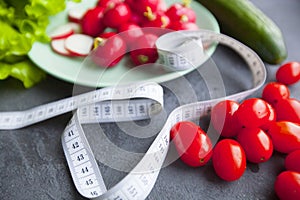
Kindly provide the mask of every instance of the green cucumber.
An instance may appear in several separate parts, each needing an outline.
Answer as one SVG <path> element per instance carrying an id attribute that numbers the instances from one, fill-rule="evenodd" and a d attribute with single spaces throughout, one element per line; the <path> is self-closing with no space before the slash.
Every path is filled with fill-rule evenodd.
<path id="1" fill-rule="evenodd" d="M 271 64 L 277 64 L 281 63 L 285 60 L 287 56 L 287 52 L 283 36 L 281 31 L 279 27 L 267 16 L 258 8 L 252 3 L 248 0 L 196 0 L 213 13 L 220 25 L 221 32 L 238 40 L 253 49 L 261 58 L 264 62 Z"/>

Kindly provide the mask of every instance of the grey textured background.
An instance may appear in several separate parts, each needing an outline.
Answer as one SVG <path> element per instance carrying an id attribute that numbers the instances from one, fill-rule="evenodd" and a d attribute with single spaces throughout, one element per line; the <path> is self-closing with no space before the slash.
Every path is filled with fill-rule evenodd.
<path id="1" fill-rule="evenodd" d="M 19 130 L 5 131 L 0 131 L 0 199 L 5 200 L 22 199 L 41 199 L 45 200 L 56 199 L 83 199 L 76 190 L 71 179 L 63 152 L 60 137 L 71 116 L 71 112 Z M 163 168 L 153 189 L 148 197 L 149 200 L 154 199 L 224 199 L 228 200 L 235 199 L 276 199 L 273 188 L 275 177 L 283 168 L 284 155 L 275 153 L 273 157 L 267 162 L 259 165 L 249 164 L 243 177 L 237 181 L 228 183 L 221 180 L 214 174 L 211 163 L 201 168 L 190 168 L 186 166 L 179 160 Z M 21 110 L 63 98 L 71 96 L 73 92 L 73 84 L 64 82 L 49 75 L 45 81 L 30 89 L 24 89 L 20 83 L 12 79 L 0 81 L 0 111 Z M 300 22 L 300 0 L 275 0 L 271 1 L 259 0 L 252 1 L 276 22 L 283 32 L 289 54 L 286 61 L 300 60 Z M 224 47 L 218 47 L 213 56 L 215 63 L 220 66 L 227 94 L 230 94 L 248 88 L 250 83 L 249 74 L 243 63 L 236 54 Z M 173 80 L 162 84 L 165 89 L 165 110 L 167 114 L 178 105 L 208 98 L 205 83 L 196 70 L 186 76 L 183 80 L 189 80 L 196 95 L 191 94 L 182 83 L 180 79 Z M 144 139 L 133 138 L 121 131 L 117 125 L 112 123 L 100 125 L 106 135 L 115 145 L 126 150 L 136 152 L 145 152 L 155 136 Z M 99 162 L 100 169 L 109 188 L 118 182 L 126 173 L 108 167 Z M 96 153 L 97 159 L 97 142 L 101 142 L 95 133 L 99 132 L 99 125 L 85 125 L 85 129 Z M 115 159 L 116 164 L 127 164 L 129 168 L 134 166 L 135 160 L 121 160 L 116 156 L 106 152 L 109 158 Z M 278 66 L 266 65 L 268 72 L 268 81 L 273 81 L 275 72 Z M 293 97 L 300 98 L 300 83 L 290 87 Z M 159 130 L 163 123 L 156 123 L 155 129 Z M 260 96 L 260 90 L 252 96 Z"/>

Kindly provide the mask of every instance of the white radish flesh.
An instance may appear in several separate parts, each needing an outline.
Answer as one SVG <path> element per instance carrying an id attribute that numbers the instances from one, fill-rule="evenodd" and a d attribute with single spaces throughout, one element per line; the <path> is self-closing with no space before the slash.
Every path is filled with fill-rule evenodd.
<path id="1" fill-rule="evenodd" d="M 61 55 L 66 56 L 75 56 L 72 53 L 65 48 L 65 41 L 66 39 L 64 38 L 62 39 L 56 39 L 51 41 L 51 47 L 53 50 L 55 52 Z"/>
<path id="2" fill-rule="evenodd" d="M 57 27 L 49 33 L 49 37 L 53 40 L 55 39 L 59 39 L 66 38 L 74 33 L 74 31 L 72 27 L 73 26 L 70 26 L 65 24 Z"/>
<path id="3" fill-rule="evenodd" d="M 71 22 L 80 23 L 80 22 L 87 10 L 88 9 L 80 8 L 72 8 L 74 9 L 70 9 L 68 13 L 68 20 Z"/>
<path id="4" fill-rule="evenodd" d="M 74 33 L 81 33 L 82 32 L 81 25 L 77 23 L 71 22 L 69 22 L 64 25 L 62 26 L 66 26 L 67 28 L 67 26 L 71 27 Z"/>
<path id="5" fill-rule="evenodd" d="M 74 34 L 65 39 L 65 48 L 73 54 L 77 55 L 78 56 L 86 56 L 89 54 L 93 47 L 94 42 L 94 38 L 90 36 L 83 34 Z"/>

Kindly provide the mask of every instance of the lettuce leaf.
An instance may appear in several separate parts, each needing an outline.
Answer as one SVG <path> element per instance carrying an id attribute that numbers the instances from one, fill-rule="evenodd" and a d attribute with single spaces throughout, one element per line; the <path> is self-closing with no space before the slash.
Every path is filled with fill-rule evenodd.
<path id="1" fill-rule="evenodd" d="M 26 88 L 30 88 L 31 87 L 45 78 L 45 72 L 38 68 L 27 58 L 27 59 L 17 62 L 10 64 L 11 63 L 0 62 L 0 80 L 3 80 L 11 76 L 23 82 L 24 87 Z"/>
<path id="2" fill-rule="evenodd" d="M 16 55 L 20 56 L 21 55 L 25 55 L 29 52 L 34 41 L 33 38 L 29 38 L 25 35 L 20 33 L 11 26 L 8 24 L 2 21 L 0 21 L 1 32 L 0 33 L 0 60 L 4 60 L 7 56 Z"/>
<path id="3" fill-rule="evenodd" d="M 49 16 L 54 15 L 65 9 L 66 5 L 66 0 L 0 0 L 0 25 L 1 29 L 0 36 L 0 79 L 2 80 L 10 76 L 15 78 L 21 80 L 26 88 L 30 87 L 37 83 L 45 77 L 45 73 L 36 66 L 28 59 L 27 55 L 35 41 L 45 42 L 49 42 L 50 40 L 46 33 L 46 29 L 49 23 Z M 78 2 L 81 0 L 72 0 Z"/>

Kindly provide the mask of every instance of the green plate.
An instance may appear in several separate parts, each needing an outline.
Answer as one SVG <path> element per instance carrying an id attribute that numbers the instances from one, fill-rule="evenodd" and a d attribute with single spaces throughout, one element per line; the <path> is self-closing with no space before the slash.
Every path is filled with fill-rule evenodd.
<path id="1" fill-rule="evenodd" d="M 62 80 L 76 84 L 93 87 L 103 87 L 123 83 L 127 83 L 143 81 L 153 81 L 159 83 L 175 79 L 192 71 L 195 68 L 177 72 L 172 72 L 156 67 L 133 67 L 130 63 L 128 57 L 123 58 L 121 62 L 116 66 L 112 68 L 106 69 L 89 65 L 88 59 L 76 57 L 77 58 L 63 56 L 53 52 L 49 44 L 37 42 L 35 42 L 29 54 L 30 59 L 42 69 L 48 73 Z M 217 21 L 211 13 L 198 2 L 192 1 L 191 6 L 197 14 L 197 25 L 201 28 L 199 29 L 211 30 L 219 33 L 220 31 Z M 58 26 L 67 22 L 67 14 L 68 10 L 74 7 L 78 7 L 87 8 L 95 6 L 95 0 L 82 0 L 81 3 L 68 2 L 66 10 L 50 18 L 50 23 L 47 30 L 48 31 Z M 207 49 L 207 59 L 212 55 L 216 47 L 216 45 Z M 178 0 L 165 0 L 167 6 L 171 5 L 172 3 L 179 2 Z"/>

